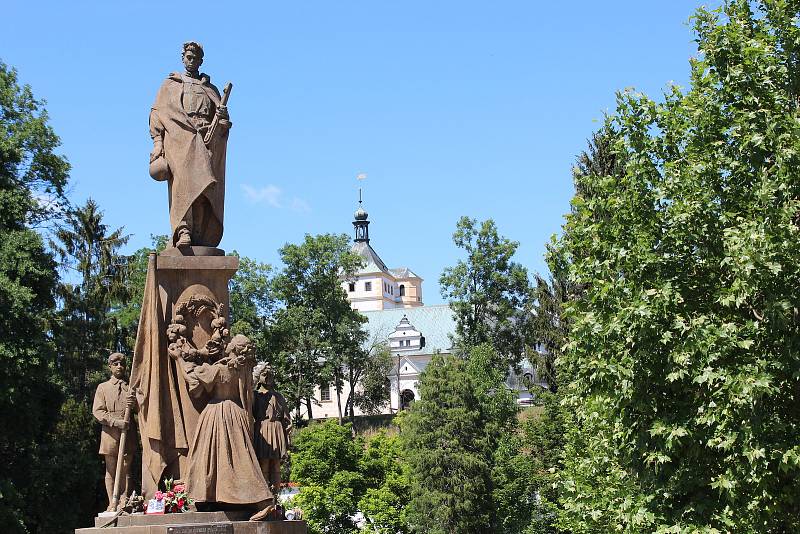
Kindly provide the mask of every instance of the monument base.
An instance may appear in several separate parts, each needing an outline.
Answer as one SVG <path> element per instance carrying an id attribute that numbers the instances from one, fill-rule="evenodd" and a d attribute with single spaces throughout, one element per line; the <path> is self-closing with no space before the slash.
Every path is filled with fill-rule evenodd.
<path id="1" fill-rule="evenodd" d="M 177 514 L 151 515 L 122 515 L 117 520 L 117 526 L 100 528 L 109 518 L 95 518 L 95 527 L 75 530 L 75 534 L 263 534 L 307 534 L 307 524 L 303 521 L 274 521 L 252 522 L 247 520 L 252 512 L 244 511 L 218 511 L 214 512 L 189 512 Z"/>

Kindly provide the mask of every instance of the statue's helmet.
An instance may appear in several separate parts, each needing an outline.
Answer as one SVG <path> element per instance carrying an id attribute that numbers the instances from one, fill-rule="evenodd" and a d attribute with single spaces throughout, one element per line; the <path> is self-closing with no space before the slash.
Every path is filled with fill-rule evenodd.
<path id="1" fill-rule="evenodd" d="M 168 164 L 166 160 L 162 155 L 150 163 L 149 169 L 149 173 L 152 178 L 158 181 L 167 181 L 170 177 L 170 170 Z"/>

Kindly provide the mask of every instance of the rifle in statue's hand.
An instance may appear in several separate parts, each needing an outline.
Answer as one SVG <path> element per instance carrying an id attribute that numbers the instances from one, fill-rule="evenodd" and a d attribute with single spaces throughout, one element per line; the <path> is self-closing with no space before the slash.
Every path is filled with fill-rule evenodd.
<path id="1" fill-rule="evenodd" d="M 215 113 L 215 115 L 209 128 L 204 138 L 204 144 L 208 146 L 218 126 L 220 119 L 219 113 Z M 220 107 L 226 107 L 232 87 L 232 85 L 229 81 L 225 86 L 223 90 L 223 95 L 220 103 Z"/>
<path id="2" fill-rule="evenodd" d="M 129 392 L 126 401 L 126 407 L 123 418 L 124 424 L 120 435 L 115 476 L 114 481 L 111 506 L 113 511 L 116 511 L 120 500 L 120 493 L 121 477 L 124 458 L 127 447 L 127 442 L 128 434 L 132 417 L 132 410 L 131 405 L 136 402 L 135 390 L 133 386 L 129 384 Z"/>

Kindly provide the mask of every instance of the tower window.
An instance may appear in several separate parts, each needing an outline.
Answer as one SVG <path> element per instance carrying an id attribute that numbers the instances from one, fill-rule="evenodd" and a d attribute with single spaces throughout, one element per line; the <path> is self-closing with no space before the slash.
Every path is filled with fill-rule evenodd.
<path id="1" fill-rule="evenodd" d="M 355 284 L 354 282 L 350 282 L 348 286 L 349 293 L 350 292 L 354 292 L 355 290 Z"/>
<path id="2" fill-rule="evenodd" d="M 369 292 L 372 290 L 372 286 L 371 282 L 365 282 L 364 287 L 365 291 Z"/>
<path id="3" fill-rule="evenodd" d="M 405 287 L 402 283 L 399 287 L 399 295 L 402 296 L 400 297 L 405 296 Z"/>

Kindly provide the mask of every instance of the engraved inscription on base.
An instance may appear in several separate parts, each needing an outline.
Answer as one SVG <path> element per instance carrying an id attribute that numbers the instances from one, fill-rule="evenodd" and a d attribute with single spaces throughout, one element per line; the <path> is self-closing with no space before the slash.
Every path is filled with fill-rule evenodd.
<path id="1" fill-rule="evenodd" d="M 216 524 L 199 524 L 169 527 L 168 526 L 167 533 L 170 534 L 233 534 L 233 524 L 229 523 L 218 523 Z"/>

